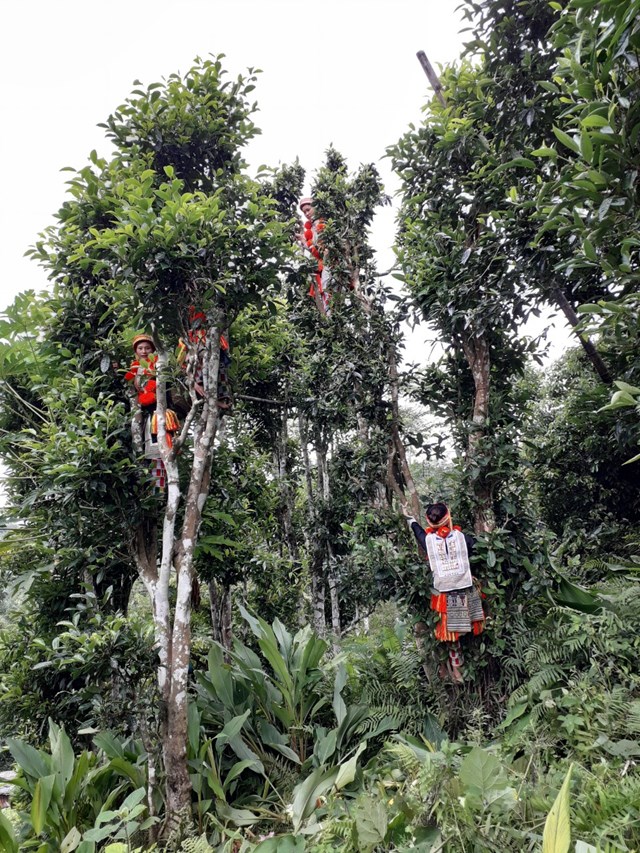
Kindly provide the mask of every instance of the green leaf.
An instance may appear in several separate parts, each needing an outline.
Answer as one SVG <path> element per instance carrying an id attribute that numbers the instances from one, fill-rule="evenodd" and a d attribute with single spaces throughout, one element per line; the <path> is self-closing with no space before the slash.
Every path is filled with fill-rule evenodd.
<path id="1" fill-rule="evenodd" d="M 544 828 L 542 853 L 568 853 L 571 839 L 569 799 L 570 782 L 573 765 L 571 765 L 568 771 L 560 791 L 547 817 Z"/>
<path id="2" fill-rule="evenodd" d="M 599 848 L 595 847 L 588 843 L 580 840 L 576 840 L 575 849 L 574 853 L 600 853 Z"/>
<path id="3" fill-rule="evenodd" d="M 548 596 L 554 604 L 560 604 L 582 612 L 594 613 L 600 610 L 603 605 L 603 601 L 596 595 L 586 590 L 570 581 L 561 573 L 556 570 L 556 574 L 559 580 L 557 591 L 548 590 Z"/>
<path id="4" fill-rule="evenodd" d="M 254 853 L 304 853 L 306 842 L 303 835 L 296 836 L 289 834 L 264 839 L 254 849 Z"/>
<path id="5" fill-rule="evenodd" d="M 70 809 L 78 793 L 78 791 L 83 784 L 90 768 L 90 755 L 87 751 L 83 751 L 77 759 L 73 775 L 67 784 L 65 790 L 63 804 L 63 809 Z M 91 753 L 91 759 L 95 761 L 95 754 Z"/>
<path id="6" fill-rule="evenodd" d="M 609 122 L 607 118 L 597 114 L 593 113 L 581 120 L 582 127 L 603 127 L 607 126 Z"/>
<path id="7" fill-rule="evenodd" d="M 347 712 L 346 705 L 341 695 L 343 689 L 347 682 L 347 671 L 345 666 L 342 662 L 336 669 L 333 699 L 333 708 L 338 726 L 343 722 Z"/>
<path id="8" fill-rule="evenodd" d="M 632 395 L 625 391 L 617 391 L 612 395 L 610 403 L 595 411 L 599 412 L 618 409 L 621 408 L 635 407 L 637 401 Z"/>
<path id="9" fill-rule="evenodd" d="M 130 793 L 126 798 L 122 804 L 121 809 L 132 809 L 140 803 L 144 799 L 146 795 L 146 791 L 144 787 L 141 787 L 136 790 Z"/>
<path id="10" fill-rule="evenodd" d="M 333 729 L 325 735 L 318 734 L 318 729 L 316 729 L 315 743 L 314 748 L 314 755 L 319 765 L 324 765 L 334 754 L 336 750 L 337 740 L 337 730 Z"/>
<path id="11" fill-rule="evenodd" d="M 542 157 L 549 157 L 553 159 L 557 159 L 558 153 L 555 149 L 546 147 L 542 147 L 537 149 L 530 152 L 531 156 Z"/>
<path id="12" fill-rule="evenodd" d="M 278 686 L 292 698 L 293 690 L 293 682 L 285 660 L 279 650 L 278 644 L 274 633 L 270 626 L 263 620 L 252 615 L 240 604 L 239 609 L 243 617 L 247 622 L 258 639 L 260 648 L 270 664 L 279 682 Z"/>
<path id="13" fill-rule="evenodd" d="M 528 705 L 527 701 L 517 704 L 509 710 L 505 719 L 499 724 L 498 728 L 501 729 L 507 728 L 510 724 L 520 717 L 526 712 Z"/>
<path id="14" fill-rule="evenodd" d="M 580 136 L 580 148 L 583 158 L 589 163 L 591 163 L 593 159 L 593 146 L 588 131 L 583 131 Z"/>
<path id="15" fill-rule="evenodd" d="M 597 304 L 591 303 L 585 303 L 577 307 L 576 311 L 577 313 L 594 314 L 599 315 L 603 314 L 604 310 L 602 306 Z"/>
<path id="16" fill-rule="evenodd" d="M 55 775 L 40 777 L 36 785 L 31 806 L 31 821 L 36 835 L 40 835 L 46 824 L 46 818 L 56 777 Z"/>
<path id="17" fill-rule="evenodd" d="M 108 766 L 109 769 L 114 770 L 129 780 L 138 787 L 144 783 L 144 769 L 141 767 L 123 759 L 117 758 L 111 760 Z"/>
<path id="18" fill-rule="evenodd" d="M 234 684 L 233 677 L 224 662 L 223 652 L 220 647 L 213 645 L 209 651 L 208 660 L 208 676 L 218 698 L 222 702 L 226 709 L 230 711 L 234 709 L 234 696 L 233 698 Z"/>
<path id="19" fill-rule="evenodd" d="M 301 763 L 300 757 L 289 747 L 283 744 L 275 743 L 273 744 L 269 744 L 273 749 L 294 763 L 300 765 Z"/>
<path id="20" fill-rule="evenodd" d="M 630 385 L 625 382 L 617 379 L 614 383 L 620 390 L 634 396 L 640 395 L 640 387 Z"/>
<path id="21" fill-rule="evenodd" d="M 227 821 L 237 826 L 249 826 L 257 822 L 259 818 L 257 815 L 246 809 L 238 809 L 228 805 L 226 802 L 216 801 L 216 811 L 218 815 L 222 820 Z"/>
<path id="22" fill-rule="evenodd" d="M 535 163 L 527 158 L 521 157 L 517 157 L 509 161 L 500 165 L 494 170 L 493 174 L 496 174 L 514 167 L 535 168 Z"/>
<path id="23" fill-rule="evenodd" d="M 30 745 L 12 738 L 7 738 L 6 743 L 15 761 L 25 773 L 37 779 L 46 776 L 50 773 L 50 768 L 49 757 L 34 748 Z"/>
<path id="24" fill-rule="evenodd" d="M 264 769 L 262 763 L 253 759 L 245 759 L 245 760 L 237 762 L 232 766 L 224 781 L 224 790 L 226 791 L 230 783 L 239 776 L 246 769 L 251 769 L 258 773 L 262 773 Z"/>
<path id="25" fill-rule="evenodd" d="M 555 126 L 554 125 L 553 132 L 556 137 L 563 145 L 579 155 L 581 154 L 580 148 L 576 140 L 565 132 Z"/>
<path id="26" fill-rule="evenodd" d="M 112 824 L 108 824 L 102 827 L 98 826 L 84 832 L 83 837 L 83 841 L 98 842 L 102 841 L 115 833 L 118 827 Z"/>
<path id="27" fill-rule="evenodd" d="M 236 737 L 240 732 L 251 712 L 250 708 L 242 714 L 234 717 L 226 723 L 221 732 L 220 732 L 215 736 L 215 740 L 225 743 Z"/>
<path id="28" fill-rule="evenodd" d="M 187 719 L 188 742 L 192 754 L 196 755 L 198 751 L 198 747 L 200 739 L 200 726 L 201 716 L 195 701 L 188 701 Z"/>
<path id="29" fill-rule="evenodd" d="M 583 249 L 586 256 L 589 260 L 593 261 L 597 261 L 597 255 L 593 245 L 590 240 L 586 239 L 583 242 Z"/>
<path id="30" fill-rule="evenodd" d="M 357 805 L 355 812 L 355 820 L 358 839 L 358 850 L 363 852 L 371 850 L 383 842 L 387 832 L 388 816 L 385 804 L 381 799 L 369 797 Z"/>
<path id="31" fill-rule="evenodd" d="M 357 768 L 357 760 L 366 747 L 366 741 L 360 743 L 354 755 L 348 760 L 340 765 L 335 782 L 335 788 L 339 790 L 354 781 Z"/>
<path id="32" fill-rule="evenodd" d="M 295 833 L 299 830 L 304 820 L 310 816 L 315 809 L 317 800 L 328 792 L 333 786 L 338 774 L 339 769 L 335 767 L 328 769 L 324 767 L 315 769 L 307 778 L 294 789 L 294 797 L 292 805 L 292 821 Z"/>
<path id="33" fill-rule="evenodd" d="M 95 735 L 93 739 L 95 746 L 104 751 L 107 757 L 111 759 L 117 757 L 124 758 L 124 750 L 122 744 L 112 732 L 104 731 Z"/>
<path id="34" fill-rule="evenodd" d="M 0 809 L 0 849 L 9 853 L 18 853 L 19 850 L 12 825 Z"/>
<path id="35" fill-rule="evenodd" d="M 598 220 L 602 221 L 608 213 L 610 206 L 611 208 L 612 200 L 611 198 L 605 198 L 601 203 L 598 209 Z"/>
<path id="36" fill-rule="evenodd" d="M 484 801 L 493 793 L 504 790 L 508 783 L 503 767 L 496 757 L 479 746 L 475 746 L 462 762 L 459 775 L 460 781 L 468 793 L 475 795 Z"/>
<path id="37" fill-rule="evenodd" d="M 61 799 L 64 795 L 66 787 L 73 775 L 75 763 L 75 755 L 69 737 L 63 729 L 57 727 L 54 729 L 50 722 L 50 728 L 51 732 L 50 737 L 52 747 L 51 756 L 51 765 L 56 777 L 56 789 L 58 795 Z"/>
<path id="38" fill-rule="evenodd" d="M 78 829 L 74 825 L 64 838 L 61 844 L 60 853 L 70 853 L 76 849 L 82 840 L 82 837 Z"/>

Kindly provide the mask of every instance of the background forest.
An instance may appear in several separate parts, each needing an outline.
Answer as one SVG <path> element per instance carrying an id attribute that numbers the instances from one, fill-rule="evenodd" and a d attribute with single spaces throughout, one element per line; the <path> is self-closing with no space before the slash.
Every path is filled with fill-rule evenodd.
<path id="1" fill-rule="evenodd" d="M 70 173 L 66 200 L 30 252 L 51 279 L 51 293 L 22 293 L 0 321 L 0 454 L 9 476 L 0 555 L 0 764 L 16 771 L 10 809 L 0 810 L 0 850 L 91 853 L 157 849 L 273 853 L 344 851 L 631 851 L 640 849 L 640 596 L 640 345 L 640 70 L 640 0 L 464 0 L 470 35 L 463 57 L 441 73 L 442 93 L 425 107 L 424 120 L 386 150 L 401 185 L 394 269 L 378 271 L 368 231 L 377 210 L 389 201 L 374 164 L 352 166 L 333 148 L 310 180 L 326 266 L 332 274 L 329 310 L 308 294 L 318 262 L 300 247 L 298 205 L 306 175 L 299 162 L 250 174 L 242 150 L 255 134 L 254 71 L 232 80 L 219 57 L 196 61 L 190 72 L 136 89 L 103 125 L 112 153 Z M 436 500 L 448 501 L 455 521 L 478 538 L 472 560 L 490 614 L 483 635 L 464 641 L 464 684 L 441 678 L 442 645 L 433 636 L 430 575 L 402 516 Z M 145 330 L 157 343 L 157 432 L 168 486 L 160 493 L 142 456 L 142 412 L 124 375 L 131 359 L 131 338 Z M 544 358 L 545 335 L 530 337 L 530 318 L 561 311 L 571 329 L 564 355 L 552 365 Z M 403 358 L 408 327 L 427 327 L 438 345 L 417 364 Z M 230 341 L 231 410 L 220 406 L 221 333 Z M 168 447 L 168 410 L 178 402 L 182 424 Z M 197 351 L 191 323 L 196 311 L 205 319 Z"/>

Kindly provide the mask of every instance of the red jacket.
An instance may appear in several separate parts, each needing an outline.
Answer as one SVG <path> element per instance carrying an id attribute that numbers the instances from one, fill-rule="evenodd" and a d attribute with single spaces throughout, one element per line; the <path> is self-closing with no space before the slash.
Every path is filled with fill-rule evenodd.
<path id="1" fill-rule="evenodd" d="M 158 358 L 157 353 L 152 353 L 149 358 L 143 365 L 138 360 L 134 360 L 131 364 L 129 370 L 125 375 L 125 379 L 134 382 L 134 387 L 136 388 L 138 401 L 141 406 L 148 406 L 155 405 L 157 401 L 156 394 L 155 366 Z"/>

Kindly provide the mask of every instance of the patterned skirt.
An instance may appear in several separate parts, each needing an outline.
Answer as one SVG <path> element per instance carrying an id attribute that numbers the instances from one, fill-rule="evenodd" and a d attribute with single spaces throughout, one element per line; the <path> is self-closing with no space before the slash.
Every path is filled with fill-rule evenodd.
<path id="1" fill-rule="evenodd" d="M 462 634 L 472 633 L 476 636 L 483 631 L 485 619 L 482 603 L 483 595 L 477 586 L 473 585 L 467 588 L 443 593 L 434 590 L 431 599 L 431 609 L 441 615 L 435 630 L 435 637 L 439 640 L 445 642 L 457 641 Z"/>

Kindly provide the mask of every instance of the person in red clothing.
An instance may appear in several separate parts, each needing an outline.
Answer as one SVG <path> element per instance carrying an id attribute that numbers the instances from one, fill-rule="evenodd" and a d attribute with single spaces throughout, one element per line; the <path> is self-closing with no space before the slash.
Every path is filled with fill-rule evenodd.
<path id="1" fill-rule="evenodd" d="M 439 616 L 435 632 L 436 639 L 449 644 L 448 672 L 455 683 L 463 683 L 462 667 L 463 658 L 459 642 L 460 637 L 465 634 L 479 635 L 483 630 L 485 619 L 483 610 L 481 593 L 471 574 L 469 558 L 472 553 L 475 540 L 462 532 L 459 526 L 452 524 L 449 508 L 443 502 L 427 505 L 426 511 L 427 529 L 423 528 L 413 517 L 407 515 L 407 521 L 418 543 L 427 556 L 433 580 L 431 607 Z"/>
<path id="2" fill-rule="evenodd" d="M 187 335 L 188 345 L 181 337 L 179 341 L 176 356 L 179 365 L 185 370 L 187 369 L 187 358 L 189 346 L 196 350 L 196 361 L 194 375 L 194 389 L 198 397 L 205 397 L 204 380 L 202 363 L 207 341 L 206 325 L 207 319 L 204 313 L 196 310 L 195 306 L 189 306 L 189 327 Z M 230 350 L 228 338 L 224 333 L 219 333 L 219 357 L 217 406 L 223 413 L 231 408 L 232 404 L 231 390 L 229 382 L 228 369 L 231 364 Z"/>
<path id="3" fill-rule="evenodd" d="M 156 412 L 157 396 L 156 366 L 158 358 L 155 343 L 150 335 L 143 334 L 135 336 L 132 342 L 135 357 L 125 375 L 126 381 L 132 381 L 137 394 L 137 400 L 146 416 L 144 427 L 145 448 L 144 455 L 146 459 L 154 460 L 154 473 L 157 487 L 163 490 L 166 478 L 165 471 L 158 440 L 157 416 Z M 178 430 L 180 426 L 177 416 L 171 408 L 165 410 L 165 422 L 167 445 L 171 449 L 173 441 L 172 437 Z"/>
<path id="4" fill-rule="evenodd" d="M 299 238 L 301 245 L 308 250 L 318 263 L 317 271 L 314 275 L 314 279 L 309 290 L 309 294 L 315 301 L 318 308 L 323 315 L 329 316 L 329 301 L 330 297 L 329 286 L 332 278 L 330 270 L 325 266 L 321 235 L 324 228 L 324 221 L 315 217 L 312 198 L 303 198 L 300 202 L 300 208 L 306 219 L 303 231 Z"/>
<path id="5" fill-rule="evenodd" d="M 135 358 L 125 375 L 125 379 L 133 382 L 137 395 L 138 402 L 143 409 L 155 409 L 156 403 L 156 389 L 157 385 L 155 377 L 156 371 L 157 354 L 154 341 L 149 335 L 141 334 L 134 337 L 132 342 Z"/>

